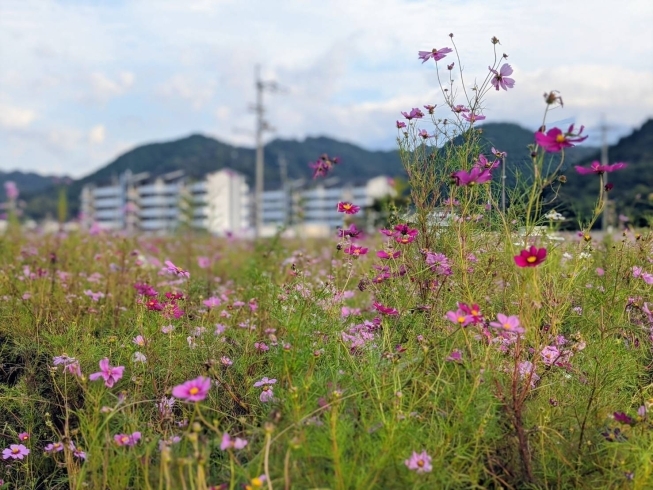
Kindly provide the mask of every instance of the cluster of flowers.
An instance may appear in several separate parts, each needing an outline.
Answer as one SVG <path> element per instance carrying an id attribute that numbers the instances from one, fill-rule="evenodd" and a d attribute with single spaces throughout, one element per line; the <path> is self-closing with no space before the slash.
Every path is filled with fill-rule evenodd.
<path id="1" fill-rule="evenodd" d="M 327 154 L 323 154 L 316 162 L 309 163 L 309 167 L 313 170 L 313 178 L 321 177 L 325 177 L 334 166 L 340 164 L 341 162 L 339 157 L 330 158 Z"/>
<path id="2" fill-rule="evenodd" d="M 144 305 L 148 310 L 161 312 L 162 316 L 167 319 L 175 318 L 179 318 L 183 316 L 184 312 L 179 306 L 178 301 L 184 300 L 184 296 L 180 293 L 170 292 L 165 293 L 165 300 L 159 300 L 158 295 L 158 291 L 151 286 L 145 283 L 135 283 L 134 287 L 139 295 L 143 297 L 137 302 Z"/>

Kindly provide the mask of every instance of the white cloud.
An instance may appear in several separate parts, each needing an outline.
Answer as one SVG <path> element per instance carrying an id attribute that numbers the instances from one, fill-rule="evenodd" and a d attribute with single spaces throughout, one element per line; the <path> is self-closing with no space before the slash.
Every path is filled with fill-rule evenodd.
<path id="1" fill-rule="evenodd" d="M 8 130 L 20 130 L 28 128 L 37 117 L 37 115 L 35 111 L 29 109 L 6 105 L 0 104 L 0 128 Z"/>
<path id="2" fill-rule="evenodd" d="M 106 129 L 104 125 L 100 124 L 93 127 L 89 132 L 88 136 L 88 140 L 90 144 L 97 145 L 101 144 L 105 141 L 106 135 Z"/>
<path id="3" fill-rule="evenodd" d="M 189 102 L 194 110 L 198 110 L 204 107 L 213 97 L 215 93 L 215 82 L 210 80 L 208 81 L 198 81 L 189 75 L 177 74 L 157 86 L 156 93 L 160 97 L 174 101 L 180 99 L 185 102 Z"/>
<path id="4" fill-rule="evenodd" d="M 95 101 L 104 103 L 113 98 L 123 95 L 133 86 L 135 78 L 134 74 L 129 72 L 123 72 L 113 79 L 101 72 L 92 72 L 89 77 L 92 99 Z"/>

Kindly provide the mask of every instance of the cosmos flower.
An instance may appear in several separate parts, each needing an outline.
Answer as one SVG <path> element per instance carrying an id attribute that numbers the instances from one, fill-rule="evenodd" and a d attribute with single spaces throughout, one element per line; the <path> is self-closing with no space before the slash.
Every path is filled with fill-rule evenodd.
<path id="1" fill-rule="evenodd" d="M 553 128 L 545 133 L 542 131 L 535 132 L 535 137 L 536 143 L 542 147 L 547 152 L 558 152 L 565 148 L 573 147 L 575 143 L 583 142 L 588 136 L 581 137 L 584 127 L 582 126 L 577 134 L 573 132 L 574 130 L 574 125 L 572 124 L 565 134 L 558 128 Z"/>
<path id="2" fill-rule="evenodd" d="M 507 77 L 513 73 L 512 67 L 508 64 L 503 64 L 499 70 L 500 71 L 495 70 L 490 67 L 488 67 L 490 71 L 494 74 L 494 76 L 491 81 L 491 83 L 495 88 L 498 92 L 502 88 L 507 91 L 509 87 L 510 88 L 514 88 L 515 80 Z"/>
<path id="3" fill-rule="evenodd" d="M 211 378 L 200 376 L 196 378 L 185 382 L 172 388 L 172 394 L 175 398 L 185 400 L 192 402 L 198 402 L 205 399 L 211 386 Z"/>
<path id="4" fill-rule="evenodd" d="M 346 213 L 344 214 L 352 215 L 357 213 L 360 211 L 360 207 L 353 204 L 349 202 L 339 202 L 337 206 L 337 211 L 341 213 Z"/>
<path id="5" fill-rule="evenodd" d="M 31 452 L 27 447 L 22 444 L 13 444 L 4 449 L 2 453 L 4 460 L 9 459 L 19 459 L 21 460 Z"/>
<path id="6" fill-rule="evenodd" d="M 405 460 L 405 464 L 409 470 L 414 471 L 419 474 L 431 472 L 432 470 L 432 464 L 431 466 L 432 459 L 425 450 L 420 453 L 413 451 L 411 457 Z"/>
<path id="7" fill-rule="evenodd" d="M 538 249 L 534 246 L 532 246 L 528 249 L 522 250 L 518 256 L 514 256 L 514 261 L 518 267 L 534 267 L 542 263 L 545 259 L 547 255 L 547 251 L 546 248 L 542 248 Z"/>
<path id="8" fill-rule="evenodd" d="M 89 375 L 89 380 L 94 381 L 100 378 L 103 378 L 105 382 L 105 387 L 112 388 L 117 381 L 122 378 L 124 370 L 124 366 L 118 366 L 114 367 L 110 366 L 108 358 L 103 358 L 99 363 L 100 371 Z"/>
<path id="9" fill-rule="evenodd" d="M 591 163 L 589 168 L 584 167 L 580 166 L 575 166 L 576 171 L 580 174 L 584 175 L 593 174 L 602 175 L 602 174 L 611 172 L 625 168 L 627 165 L 621 162 L 610 165 L 602 165 L 599 161 L 595 161 Z"/>
<path id="10" fill-rule="evenodd" d="M 442 59 L 448 54 L 452 52 L 452 49 L 445 47 L 446 48 L 437 49 L 433 48 L 432 50 L 428 51 L 418 51 L 418 59 L 423 60 L 423 63 L 431 59 L 437 62 Z"/>

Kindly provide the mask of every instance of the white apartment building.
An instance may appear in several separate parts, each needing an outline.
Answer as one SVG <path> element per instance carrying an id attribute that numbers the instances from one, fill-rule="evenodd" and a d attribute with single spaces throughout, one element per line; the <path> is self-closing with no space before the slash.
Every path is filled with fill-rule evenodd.
<path id="1" fill-rule="evenodd" d="M 82 224 L 90 228 L 94 223 L 105 229 L 125 229 L 129 231 L 160 232 L 171 232 L 184 223 L 191 223 L 194 227 L 208 230 L 213 235 L 223 235 L 230 231 L 247 235 L 251 232 L 253 197 L 243 175 L 228 168 L 207 175 L 199 181 L 191 182 L 181 170 L 154 177 L 147 173 L 134 174 L 128 171 L 119 176 L 111 185 L 95 187 L 90 185 L 83 188 L 81 196 L 82 212 Z M 343 223 L 343 214 L 336 212 L 339 201 L 347 201 L 364 208 L 357 217 L 364 217 L 364 210 L 377 199 L 394 194 L 395 190 L 389 178 L 380 175 L 360 185 L 338 185 L 334 180 L 314 181 L 312 188 L 300 187 L 264 191 L 263 196 L 263 236 L 272 236 L 281 228 L 301 229 L 302 236 L 327 236 Z"/>
<path id="2" fill-rule="evenodd" d="M 83 188 L 81 196 L 81 221 L 87 228 L 95 224 L 105 229 L 125 229 L 131 231 L 139 230 L 149 232 L 170 232 L 186 222 L 196 227 L 206 229 L 214 234 L 222 234 L 232 231 L 241 231 L 250 227 L 249 203 L 249 189 L 243 175 L 228 169 L 224 169 L 207 175 L 201 181 L 191 182 L 181 170 L 154 177 L 148 173 L 134 174 L 128 171 L 122 174 L 111 185 L 96 187 L 89 184 Z"/>

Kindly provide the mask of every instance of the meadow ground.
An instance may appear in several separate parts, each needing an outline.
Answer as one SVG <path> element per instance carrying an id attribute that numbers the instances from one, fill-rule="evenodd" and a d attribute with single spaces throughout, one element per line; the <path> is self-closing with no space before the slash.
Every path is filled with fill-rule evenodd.
<path id="1" fill-rule="evenodd" d="M 650 488 L 653 483 L 653 441 L 649 411 L 653 407 L 651 377 L 653 318 L 650 308 L 653 235 L 628 232 L 618 240 L 599 243 L 577 237 L 554 243 L 540 237 L 536 246 L 547 249 L 546 258 L 534 267 L 518 267 L 514 257 L 524 247 L 512 236 L 466 232 L 467 222 L 432 235 L 429 251 L 406 239 L 412 229 L 399 227 L 385 235 L 308 242 L 227 240 L 186 234 L 170 238 L 132 237 L 109 233 L 40 236 L 11 231 L 1 240 L 0 413 L 4 488 L 297 488 Z"/>

